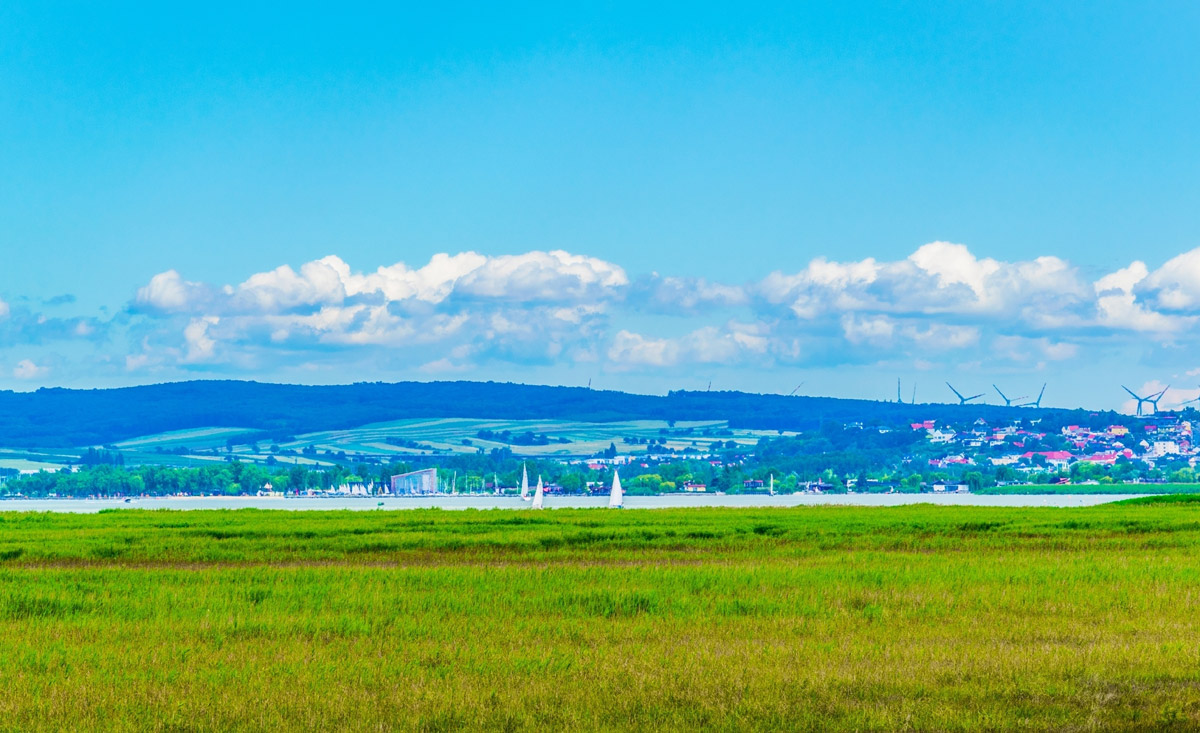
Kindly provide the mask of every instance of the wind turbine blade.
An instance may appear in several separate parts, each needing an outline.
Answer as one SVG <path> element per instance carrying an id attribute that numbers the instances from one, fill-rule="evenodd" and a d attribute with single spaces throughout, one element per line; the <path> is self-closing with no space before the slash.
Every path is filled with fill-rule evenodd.
<path id="1" fill-rule="evenodd" d="M 1122 384 L 1122 388 L 1128 393 L 1136 399 L 1141 400 L 1142 398 L 1136 394 L 1131 390 L 1123 385 Z"/>

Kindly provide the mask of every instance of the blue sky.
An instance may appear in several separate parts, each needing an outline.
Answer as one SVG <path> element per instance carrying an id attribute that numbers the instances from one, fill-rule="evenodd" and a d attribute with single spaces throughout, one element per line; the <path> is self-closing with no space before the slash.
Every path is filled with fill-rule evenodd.
<path id="1" fill-rule="evenodd" d="M 1136 388 L 1172 383 L 1175 400 L 1200 395 L 1200 125 L 1200 57 L 1194 49 L 1200 9 L 1189 3 L 1100 3 L 1053 8 L 1011 3 L 849 3 L 760 5 L 549 4 L 516 10 L 469 4 L 387 8 L 365 5 L 265 7 L 212 3 L 197 7 L 10 2 L 0 10 L 0 388 L 115 386 L 210 376 L 308 382 L 460 378 L 579 384 L 657 392 L 678 388 L 726 388 L 868 397 L 893 396 L 896 377 L 918 385 L 918 400 L 950 397 L 944 379 L 976 392 L 993 384 L 1023 394 L 1049 381 L 1048 404 L 1121 407 L 1120 381 Z"/>

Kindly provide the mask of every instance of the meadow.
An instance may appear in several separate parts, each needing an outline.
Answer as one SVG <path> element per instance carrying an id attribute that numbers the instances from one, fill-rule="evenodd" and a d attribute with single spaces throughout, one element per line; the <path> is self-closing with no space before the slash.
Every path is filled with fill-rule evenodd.
<path id="1" fill-rule="evenodd" d="M 118 510 L 92 515 L 2 513 L 0 523 L 0 730 L 542 730 L 1106 729 L 1195 728 L 1200 717 L 1200 504 L 1182 497 L 1083 508 L 813 507 L 786 509 L 320 512 Z"/>

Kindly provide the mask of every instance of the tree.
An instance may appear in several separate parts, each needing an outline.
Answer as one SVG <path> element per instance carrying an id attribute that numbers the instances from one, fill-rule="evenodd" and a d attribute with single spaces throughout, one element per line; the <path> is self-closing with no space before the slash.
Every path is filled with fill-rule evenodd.
<path id="1" fill-rule="evenodd" d="M 971 492 L 977 492 L 983 488 L 983 475 L 978 471 L 970 471 L 963 474 L 963 481 Z"/>

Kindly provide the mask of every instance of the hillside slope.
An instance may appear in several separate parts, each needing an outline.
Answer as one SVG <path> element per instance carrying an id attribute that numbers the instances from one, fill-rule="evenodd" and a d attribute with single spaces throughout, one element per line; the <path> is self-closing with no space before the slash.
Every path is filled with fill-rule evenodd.
<path id="1" fill-rule="evenodd" d="M 98 445 L 148 434 L 211 426 L 244 427 L 283 436 L 410 418 L 463 417 L 521 419 L 563 419 L 600 422 L 642 419 L 675 420 L 728 420 L 731 426 L 755 429 L 811 429 L 828 420 L 896 425 L 918 420 L 960 421 L 982 417 L 988 420 L 1056 415 L 1081 421 L 1112 419 L 1108 416 L 1082 411 L 933 404 L 908 405 L 889 402 L 731 392 L 674 392 L 663 396 L 563 387 L 484 382 L 411 382 L 316 386 L 273 384 L 244 381 L 192 381 L 103 390 L 41 389 L 30 393 L 0 392 L 0 447 L 56 447 Z"/>

